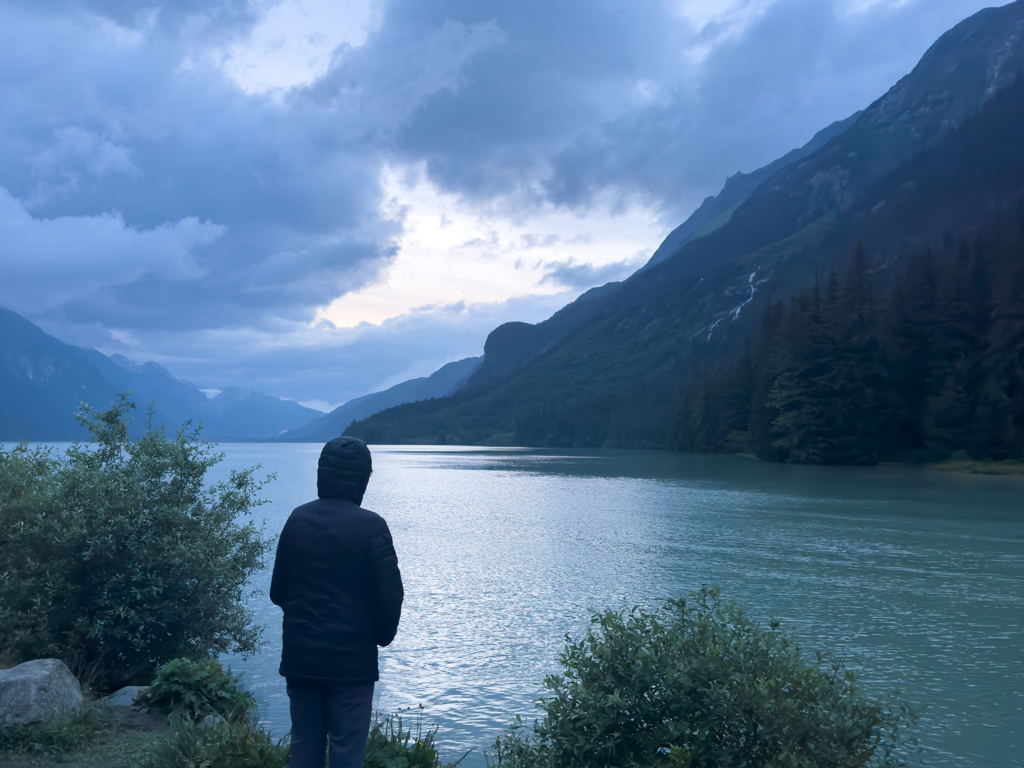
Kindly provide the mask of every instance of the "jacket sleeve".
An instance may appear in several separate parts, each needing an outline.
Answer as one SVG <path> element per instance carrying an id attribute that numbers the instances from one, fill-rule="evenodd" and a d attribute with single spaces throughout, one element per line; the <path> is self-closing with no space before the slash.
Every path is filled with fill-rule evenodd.
<path id="1" fill-rule="evenodd" d="M 289 526 L 287 522 L 279 538 L 271 581 L 270 594 L 271 602 L 283 608 L 287 599 L 290 561 L 288 554 L 288 549 L 290 538 Z"/>
<path id="2" fill-rule="evenodd" d="M 370 552 L 377 602 L 375 614 L 375 642 L 382 647 L 389 645 L 396 635 L 401 615 L 401 609 L 404 598 L 404 590 L 391 534 L 386 524 L 382 521 L 382 529 L 373 536 L 370 542 Z"/>

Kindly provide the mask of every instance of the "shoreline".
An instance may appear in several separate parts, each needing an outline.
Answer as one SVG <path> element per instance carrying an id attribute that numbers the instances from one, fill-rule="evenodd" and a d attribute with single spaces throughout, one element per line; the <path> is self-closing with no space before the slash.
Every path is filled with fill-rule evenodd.
<path id="1" fill-rule="evenodd" d="M 974 474 L 1011 476 L 1024 476 L 1024 462 L 1012 460 L 978 460 L 952 458 L 944 462 L 924 465 L 929 469 L 942 472 L 952 472 Z"/>
<path id="2" fill-rule="evenodd" d="M 725 453 L 703 452 L 691 455 L 709 455 L 732 456 L 767 463 L 796 466 L 862 466 L 922 468 L 933 471 L 994 476 L 1024 476 L 1024 459 L 982 460 L 971 459 L 962 450 L 941 461 L 919 459 L 880 461 L 876 464 L 820 464 L 801 462 L 777 462 L 761 459 L 754 454 L 746 452 Z M 371 446 L 376 447 L 396 445 L 423 448 L 505 448 L 521 450 L 600 450 L 600 447 L 592 446 L 587 447 L 577 446 L 570 447 L 515 445 L 502 441 L 498 443 L 486 441 L 473 445 L 453 443 L 436 444 L 408 441 L 399 443 L 390 443 Z M 203 439 L 213 447 L 222 444 L 266 444 L 289 445 L 304 444 L 320 446 L 322 442 L 303 440 L 283 440 L 275 438 L 257 438 L 236 437 Z M 685 453 L 662 447 L 644 447 L 634 446 L 614 449 L 629 451 L 657 451 L 667 453 Z M 28 440 L 28 444 L 54 446 L 74 442 L 65 440 Z M 0 450 L 20 443 L 0 440 Z"/>

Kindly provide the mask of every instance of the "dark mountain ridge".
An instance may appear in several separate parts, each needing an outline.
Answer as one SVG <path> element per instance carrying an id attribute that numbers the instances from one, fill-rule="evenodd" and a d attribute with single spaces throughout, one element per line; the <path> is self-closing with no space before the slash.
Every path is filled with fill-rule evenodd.
<path id="1" fill-rule="evenodd" d="M 685 222 L 670 233 L 645 265 L 626 281 L 611 283 L 591 289 L 548 319 L 536 324 L 517 322 L 505 323 L 494 330 L 486 340 L 484 361 L 469 383 L 470 388 L 482 388 L 506 378 L 549 350 L 558 342 L 596 318 L 606 309 L 606 305 L 621 288 L 653 266 L 667 259 L 689 242 L 726 224 L 737 208 L 765 181 L 783 169 L 805 157 L 848 129 L 861 113 L 859 112 L 845 120 L 838 121 L 819 132 L 808 143 L 765 166 L 748 174 L 738 173 L 727 180 L 721 192 L 716 196 L 706 198 L 702 204 Z"/>
<path id="2" fill-rule="evenodd" d="M 823 146 L 833 138 L 842 134 L 863 114 L 859 111 L 847 119 L 839 121 L 820 131 L 803 147 L 793 150 L 782 157 L 763 167 L 748 174 L 738 173 L 727 179 L 723 188 L 718 195 L 706 198 L 702 204 L 685 222 L 670 233 L 640 271 L 668 259 L 687 243 L 726 224 L 738 207 L 749 198 L 764 182 Z"/>
<path id="3" fill-rule="evenodd" d="M 146 408 L 155 400 L 154 422 L 175 430 L 187 421 L 204 424 L 204 438 L 223 439 L 233 437 L 256 438 L 273 436 L 306 423 L 320 413 L 297 403 L 246 390 L 229 387 L 212 400 L 192 384 L 176 379 L 169 371 L 153 362 L 137 364 L 119 355 L 109 357 L 93 349 L 84 349 L 61 342 L 16 313 L 0 308 L 0 441 L 61 441 L 88 438 L 88 432 L 73 418 L 83 402 L 100 409 L 108 407 L 119 394 L 129 390 L 140 412 L 135 429 L 140 429 Z"/>
<path id="4" fill-rule="evenodd" d="M 448 363 L 431 375 L 402 382 L 385 390 L 359 397 L 345 403 L 327 414 L 314 419 L 303 427 L 289 430 L 281 434 L 279 439 L 298 442 L 325 442 L 341 435 L 352 422 L 361 420 L 380 411 L 402 404 L 449 396 L 461 389 L 480 365 L 482 358 L 476 357 Z"/>
<path id="5" fill-rule="evenodd" d="M 294 401 L 281 399 L 261 392 L 232 386 L 225 389 L 209 400 L 209 425 L 206 431 L 211 437 L 220 439 L 241 438 L 255 439 L 280 436 L 299 425 L 306 423 L 320 415 L 319 411 L 305 407 Z"/>
<path id="6" fill-rule="evenodd" d="M 821 146 L 790 162 L 763 181 L 723 222 L 674 247 L 667 239 L 660 253 L 672 252 L 619 284 L 597 288 L 544 323 L 495 329 L 483 365 L 464 392 L 447 400 L 392 409 L 353 426 L 349 432 L 375 442 L 399 442 L 445 431 L 448 441 L 481 442 L 500 435 L 520 443 L 673 446 L 681 388 L 697 371 L 734 364 L 759 334 L 768 299 L 793 296 L 841 267 L 859 242 L 868 254 L 877 283 L 886 288 L 898 280 L 910 255 L 931 245 L 939 255 L 949 252 L 949 243 L 977 235 L 1019 204 L 1024 175 L 1020 152 L 1022 96 L 1019 79 L 1024 70 L 1024 4 L 1020 0 L 1004 7 L 982 11 L 941 36 L 910 74 Z M 567 330 L 561 335 L 552 329 L 560 324 Z"/>

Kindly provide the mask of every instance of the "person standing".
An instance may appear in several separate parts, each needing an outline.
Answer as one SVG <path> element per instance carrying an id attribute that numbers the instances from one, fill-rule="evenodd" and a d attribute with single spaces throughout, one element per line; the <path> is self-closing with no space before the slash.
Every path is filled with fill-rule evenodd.
<path id="1" fill-rule="evenodd" d="M 362 768 L 370 724 L 374 684 L 379 678 L 377 648 L 390 645 L 397 632 L 405 592 L 390 531 L 383 517 L 360 506 L 372 471 L 371 454 L 363 440 L 342 436 L 325 444 L 318 463 L 318 499 L 294 509 L 280 534 L 270 589 L 270 600 L 283 609 L 283 644 L 280 674 L 286 678 L 292 724 L 289 768 L 323 768 L 328 747 L 331 768 Z"/>

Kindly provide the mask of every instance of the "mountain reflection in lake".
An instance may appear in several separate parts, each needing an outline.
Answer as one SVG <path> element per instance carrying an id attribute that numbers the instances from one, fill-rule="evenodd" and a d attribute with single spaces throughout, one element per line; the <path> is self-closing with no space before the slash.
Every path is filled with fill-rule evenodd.
<path id="1" fill-rule="evenodd" d="M 373 476 L 364 504 L 389 520 L 408 593 L 396 643 L 381 653 L 380 709 L 425 706 L 424 722 L 441 726 L 438 738 L 447 760 L 475 746 L 464 766 L 482 766 L 483 752 L 517 712 L 529 718 L 543 675 L 555 671 L 565 633 L 579 633 L 592 609 L 648 604 L 714 583 L 759 619 L 777 617 L 796 632 L 804 650 L 829 649 L 864 662 L 868 690 L 879 693 L 898 687 L 928 707 L 917 730 L 927 766 L 1024 766 L 1024 479 L 950 474 L 911 468 L 802 467 L 761 463 L 737 457 L 679 455 L 657 452 L 375 447 Z M 265 491 L 272 502 L 256 511 L 276 535 L 292 508 L 314 497 L 318 445 L 226 444 L 227 459 L 214 474 L 259 463 L 279 476 Z M 278 675 L 281 612 L 263 595 L 251 601 L 259 621 L 267 625 L 265 651 L 252 659 L 226 658 L 257 696 L 267 701 L 265 719 L 277 737 L 290 728 L 284 682 Z M 254 579 L 256 588 L 269 589 L 269 568 Z"/>

